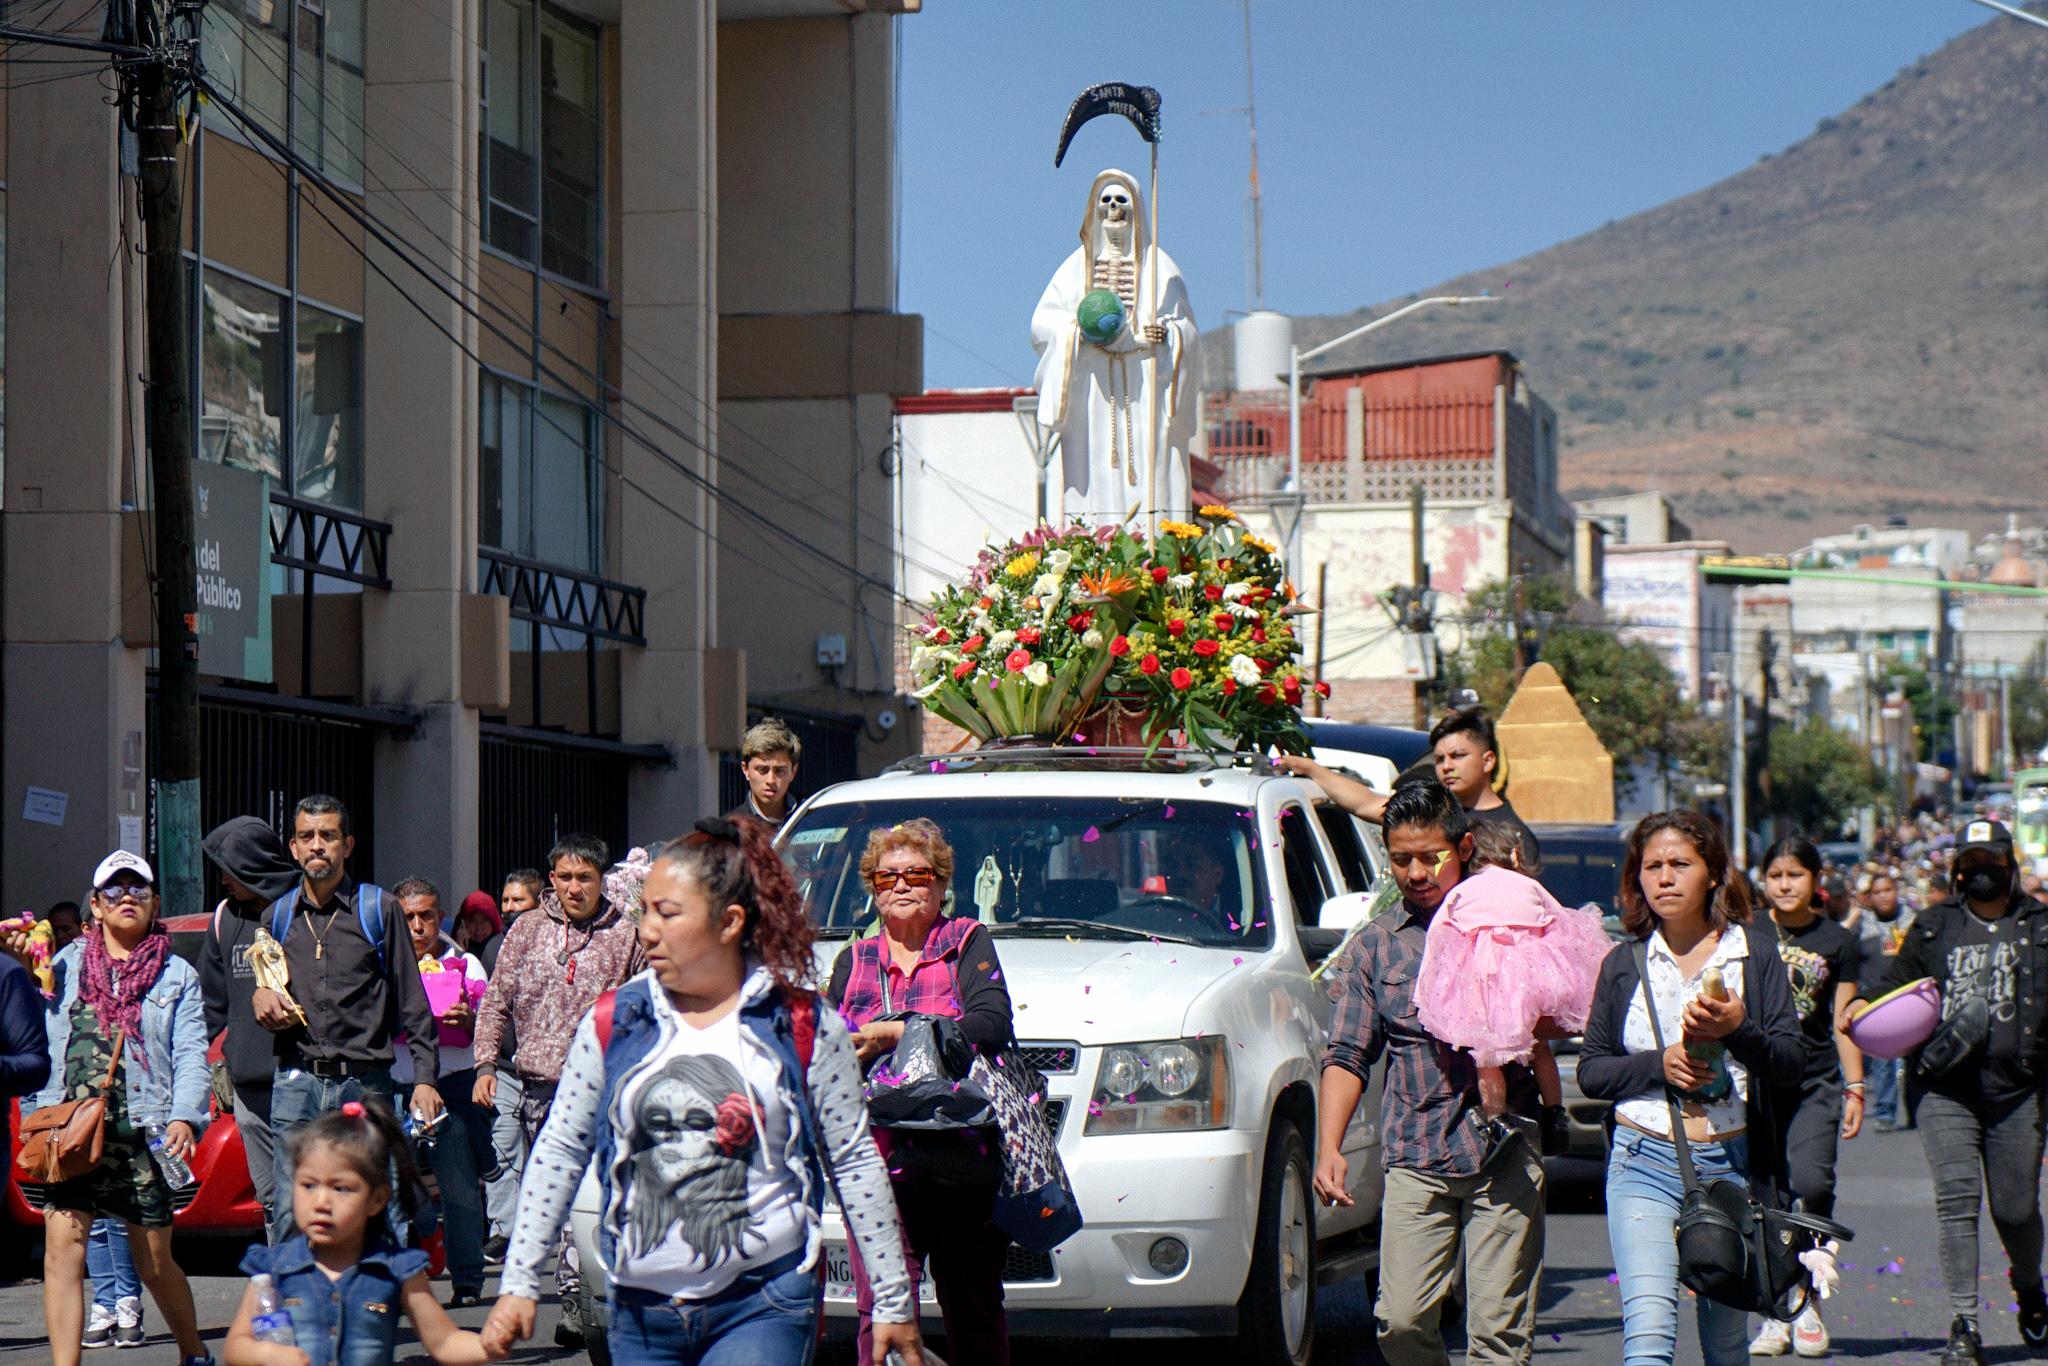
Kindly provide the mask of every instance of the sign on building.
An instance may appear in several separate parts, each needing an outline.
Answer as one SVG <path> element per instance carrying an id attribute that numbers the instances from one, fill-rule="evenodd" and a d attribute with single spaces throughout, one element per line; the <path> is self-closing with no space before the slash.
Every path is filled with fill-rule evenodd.
<path id="1" fill-rule="evenodd" d="M 267 505 L 265 481 L 262 475 L 243 469 L 200 461 L 194 468 L 195 556 L 198 609 L 199 663 L 202 674 L 259 682 L 274 680 L 270 623 Z"/>

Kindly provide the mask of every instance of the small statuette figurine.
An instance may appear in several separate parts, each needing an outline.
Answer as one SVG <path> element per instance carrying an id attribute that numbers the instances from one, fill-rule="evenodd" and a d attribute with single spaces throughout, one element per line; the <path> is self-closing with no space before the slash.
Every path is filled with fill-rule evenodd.
<path id="1" fill-rule="evenodd" d="M 258 986 L 276 992 L 281 998 L 286 1009 L 298 1024 L 305 1025 L 307 1018 L 288 990 L 289 972 L 282 947 L 266 929 L 258 927 L 243 954 L 255 977 Z"/>

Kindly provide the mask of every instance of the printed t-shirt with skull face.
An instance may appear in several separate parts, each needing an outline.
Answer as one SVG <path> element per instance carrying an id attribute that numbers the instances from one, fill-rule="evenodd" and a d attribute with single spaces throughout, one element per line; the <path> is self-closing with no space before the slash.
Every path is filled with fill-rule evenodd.
<path id="1" fill-rule="evenodd" d="M 773 1058 L 744 1040 L 737 1009 L 700 1030 L 680 1017 L 661 990 L 650 993 L 661 1022 L 662 1042 L 621 1081 L 614 1103 L 626 1121 L 613 1178 L 614 1200 L 621 1205 L 614 1274 L 618 1284 L 697 1301 L 720 1293 L 741 1273 L 804 1249 L 806 1236 L 799 1181 L 784 1160 L 793 1120 L 779 1096 L 779 1069 Z"/>
<path id="2" fill-rule="evenodd" d="M 1834 1013 L 1838 985 L 1858 981 L 1862 955 L 1857 939 L 1836 922 L 1819 915 L 1801 928 L 1776 927 L 1781 957 L 1785 965 L 1806 1051 L 1805 1080 L 1838 1076 L 1840 1063 L 1835 1037 Z"/>

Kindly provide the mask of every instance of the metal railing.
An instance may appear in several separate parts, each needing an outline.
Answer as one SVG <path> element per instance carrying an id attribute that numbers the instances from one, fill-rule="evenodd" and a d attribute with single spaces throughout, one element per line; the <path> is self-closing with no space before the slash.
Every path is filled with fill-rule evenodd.
<path id="1" fill-rule="evenodd" d="M 645 589 L 569 568 L 515 556 L 490 547 L 479 548 L 480 591 L 509 598 L 509 615 L 534 627 L 529 654 L 530 724 L 539 729 L 543 724 L 542 628 L 581 634 L 584 641 L 587 730 L 592 735 L 599 733 L 599 691 L 598 640 L 603 639 L 644 647 Z"/>
<path id="2" fill-rule="evenodd" d="M 1348 386 L 1325 385 L 1308 394 L 1302 412 L 1302 494 L 1310 501 L 1396 501 L 1406 498 L 1413 483 L 1421 482 L 1432 499 L 1478 499 L 1503 497 L 1496 457 L 1496 399 L 1492 394 L 1466 393 L 1373 399 L 1352 409 Z M 1285 390 L 1242 392 L 1210 397 L 1204 415 L 1207 455 L 1223 472 L 1218 492 L 1228 500 L 1254 503 L 1286 496 L 1290 433 Z"/>
<path id="3" fill-rule="evenodd" d="M 390 524 L 342 508 L 273 490 L 269 495 L 269 525 L 272 563 L 300 573 L 300 697 L 313 697 L 316 579 L 323 577 L 388 592 L 392 585 L 388 576 Z"/>

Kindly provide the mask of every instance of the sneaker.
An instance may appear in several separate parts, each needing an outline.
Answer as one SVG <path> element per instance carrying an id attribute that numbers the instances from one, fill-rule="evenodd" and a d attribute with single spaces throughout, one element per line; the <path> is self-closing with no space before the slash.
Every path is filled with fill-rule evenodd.
<path id="1" fill-rule="evenodd" d="M 1748 1350 L 1750 1356 L 1779 1356 L 1787 1353 L 1791 1342 L 1791 1330 L 1789 1325 L 1776 1319 L 1765 1319 L 1760 1333 L 1750 1343 Z"/>
<path id="2" fill-rule="evenodd" d="M 106 1347 L 112 1344 L 116 1321 L 114 1313 L 105 1306 L 95 1301 L 91 1304 L 87 1323 L 83 1334 L 82 1345 L 87 1348 Z"/>
<path id="3" fill-rule="evenodd" d="M 208 1354 L 193 1355 L 180 1358 L 180 1366 L 216 1366 L 215 1359 Z"/>
<path id="4" fill-rule="evenodd" d="M 488 1264 L 502 1264 L 508 1248 L 509 1242 L 508 1238 L 501 1234 L 489 1236 L 483 1246 L 483 1259 Z"/>
<path id="5" fill-rule="evenodd" d="M 1818 1358 L 1827 1356 L 1830 1351 L 1830 1338 L 1817 1310 L 1810 1302 L 1792 1324 L 1791 1337 L 1794 1353 L 1803 1358 Z"/>
<path id="6" fill-rule="evenodd" d="M 1563 1106 L 1541 1106 L 1539 1124 L 1541 1139 L 1541 1154 L 1545 1157 L 1562 1157 L 1569 1154 L 1571 1141 L 1571 1131 L 1569 1115 Z"/>
<path id="7" fill-rule="evenodd" d="M 1981 1339 L 1973 1320 L 1959 1317 L 1952 1321 L 1948 1342 L 1940 1360 L 1940 1366 L 1983 1366 Z"/>
<path id="8" fill-rule="evenodd" d="M 446 1305 L 451 1310 L 477 1307 L 481 1304 L 482 1287 L 471 1285 L 457 1285 L 453 1289 Z"/>
<path id="9" fill-rule="evenodd" d="M 146 1334 L 142 1325 L 142 1307 L 139 1297 L 126 1296 L 116 1300 L 114 1339 L 117 1348 L 141 1347 L 146 1341 Z"/>
<path id="10" fill-rule="evenodd" d="M 2048 1292 L 2038 1281 L 2026 1291 L 2015 1287 L 2015 1297 L 2019 1306 L 2019 1324 L 2023 1342 L 2032 1347 L 2048 1346 Z"/>

